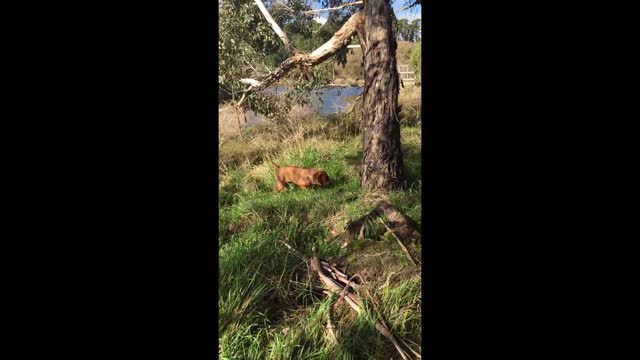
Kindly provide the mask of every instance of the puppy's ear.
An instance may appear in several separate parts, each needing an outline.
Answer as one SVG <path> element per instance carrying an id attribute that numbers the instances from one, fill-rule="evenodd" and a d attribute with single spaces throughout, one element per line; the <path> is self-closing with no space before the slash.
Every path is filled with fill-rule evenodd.
<path id="1" fill-rule="evenodd" d="M 322 185 L 326 185 L 330 183 L 329 177 L 328 176 L 326 172 L 322 172 L 320 177 L 320 181 Z"/>
<path id="2" fill-rule="evenodd" d="M 320 171 L 316 171 L 311 175 L 311 179 L 314 184 L 321 184 L 320 181 L 321 172 Z"/>

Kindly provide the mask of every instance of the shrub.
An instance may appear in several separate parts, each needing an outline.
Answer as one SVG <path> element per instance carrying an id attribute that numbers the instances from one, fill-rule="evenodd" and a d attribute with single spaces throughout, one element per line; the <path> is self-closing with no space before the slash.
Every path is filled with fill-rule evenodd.
<path id="1" fill-rule="evenodd" d="M 417 81 L 421 81 L 421 63 L 422 65 L 421 56 L 421 41 L 416 43 L 415 47 L 411 50 L 409 60 L 410 65 L 415 69 L 416 73 L 416 77 Z"/>

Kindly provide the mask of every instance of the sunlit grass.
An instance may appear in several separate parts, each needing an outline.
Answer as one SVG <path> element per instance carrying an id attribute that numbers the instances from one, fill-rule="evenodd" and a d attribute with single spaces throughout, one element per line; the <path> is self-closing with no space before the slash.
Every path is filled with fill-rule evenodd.
<path id="1" fill-rule="evenodd" d="M 371 211 L 380 195 L 361 192 L 359 170 L 361 158 L 361 139 L 359 133 L 341 133 L 331 128 L 339 123 L 306 128 L 300 140 L 274 142 L 268 126 L 259 127 L 246 134 L 245 139 L 268 139 L 248 144 L 236 137 L 224 145 L 233 148 L 220 152 L 219 199 L 219 334 L 221 359 L 388 359 L 394 350 L 392 345 L 374 329 L 377 316 L 373 308 L 375 302 L 379 308 L 379 312 L 392 330 L 419 350 L 421 309 L 420 274 L 398 278 L 381 290 L 376 289 L 360 294 L 365 304 L 363 314 L 357 314 L 344 304 L 333 306 L 337 297 L 327 297 L 321 293 L 317 280 L 304 262 L 286 249 L 280 241 L 286 242 L 308 257 L 314 245 L 322 259 L 344 254 L 344 250 L 338 242 L 325 242 L 336 232 L 342 230 L 348 221 Z M 421 137 L 420 127 L 406 126 L 401 130 L 407 182 L 404 188 L 390 193 L 387 199 L 419 222 L 421 213 L 420 159 Z M 265 159 L 268 155 L 277 163 L 321 168 L 327 171 L 333 181 L 331 187 L 303 190 L 291 185 L 279 194 L 275 192 L 274 169 Z M 401 250 L 392 242 L 366 240 L 377 246 L 387 246 L 399 264 L 405 264 Z M 328 315 L 336 329 L 339 344 L 334 344 L 326 329 Z M 362 246 L 363 255 L 368 247 Z"/>

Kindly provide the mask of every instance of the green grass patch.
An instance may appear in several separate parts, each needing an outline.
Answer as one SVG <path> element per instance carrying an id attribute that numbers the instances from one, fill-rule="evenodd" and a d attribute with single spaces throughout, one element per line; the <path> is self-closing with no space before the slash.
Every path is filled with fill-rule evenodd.
<path id="1" fill-rule="evenodd" d="M 389 271 L 406 267 L 408 263 L 393 239 L 364 239 L 343 248 L 339 242 L 327 243 L 335 232 L 343 229 L 347 222 L 365 214 L 373 208 L 379 195 L 361 192 L 359 172 L 362 153 L 360 136 L 353 132 L 340 133 L 336 123 L 307 129 L 308 133 L 298 141 L 281 140 L 274 146 L 272 141 L 255 141 L 252 146 L 243 147 L 239 138 L 222 145 L 231 147 L 220 153 L 219 218 L 219 325 L 220 359 L 386 359 L 396 355 L 392 345 L 374 329 L 376 316 L 371 307 L 374 301 L 379 305 L 381 314 L 394 332 L 419 349 L 421 332 L 420 275 L 395 280 L 379 292 L 376 287 L 363 296 L 367 311 L 359 315 L 344 305 L 332 307 L 336 297 L 328 298 L 320 292 L 317 277 L 312 275 L 304 261 L 288 251 L 281 241 L 285 241 L 308 257 L 314 245 L 322 258 L 343 257 L 367 261 L 361 269 L 354 264 L 353 271 L 372 268 L 383 283 Z M 387 199 L 419 223 L 421 214 L 420 128 L 403 124 L 402 137 L 406 184 L 404 188 L 390 193 Z M 330 187 L 305 190 L 290 185 L 280 193 L 275 192 L 274 168 L 265 160 L 268 155 L 278 164 L 323 168 L 333 180 Z M 339 345 L 334 345 L 326 330 L 326 323 L 329 312 L 338 335 Z M 247 132 L 244 140 L 261 138 L 262 131 L 269 140 L 269 126 Z M 387 254 L 379 257 L 371 255 L 377 252 Z"/>

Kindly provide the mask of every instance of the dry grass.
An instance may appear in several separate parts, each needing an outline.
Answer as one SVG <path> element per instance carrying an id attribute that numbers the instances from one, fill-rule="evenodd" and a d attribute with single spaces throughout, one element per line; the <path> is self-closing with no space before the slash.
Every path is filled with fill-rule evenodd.
<path id="1" fill-rule="evenodd" d="M 410 83 L 405 83 L 404 88 L 401 87 L 398 100 L 399 104 L 406 108 L 410 107 L 419 110 L 421 109 L 421 87 Z"/>
<path id="2" fill-rule="evenodd" d="M 400 65 L 404 65 L 409 64 L 409 54 L 411 50 L 412 50 L 416 43 L 405 41 L 398 41 L 397 43 L 398 47 L 396 52 L 397 62 Z"/>
<path id="3" fill-rule="evenodd" d="M 238 136 L 242 130 L 243 135 L 247 130 L 244 128 L 267 123 L 268 119 L 262 115 L 256 114 L 249 110 L 245 110 L 246 124 L 245 119 L 232 105 L 228 104 L 219 107 L 219 144 L 222 144 Z M 311 108 L 299 106 L 294 106 L 290 112 L 285 124 L 281 124 L 279 131 L 284 132 L 288 141 L 298 141 L 302 139 L 305 131 L 308 127 L 309 123 L 319 119 L 317 113 Z"/>
<path id="4" fill-rule="evenodd" d="M 313 133 L 322 128 L 324 123 L 320 116 L 310 108 L 298 106 L 293 107 L 288 116 L 285 123 L 277 124 L 270 122 L 265 118 L 256 124 L 248 122 L 249 126 L 245 126 L 244 121 L 237 111 L 229 105 L 219 108 L 219 166 L 223 173 L 228 166 L 236 166 L 242 164 L 251 165 L 263 161 L 265 156 L 275 156 L 282 148 L 283 142 L 294 146 L 304 141 Z M 247 112 L 248 117 L 253 116 L 252 112 Z M 240 125 L 237 123 L 240 118 Z"/>
<path id="5" fill-rule="evenodd" d="M 236 136 L 239 132 L 239 121 L 242 122 L 243 120 L 237 110 L 236 110 L 230 105 L 225 105 L 220 107 L 218 111 L 219 131 L 219 139 L 218 143 L 221 144 L 231 137 Z"/>

